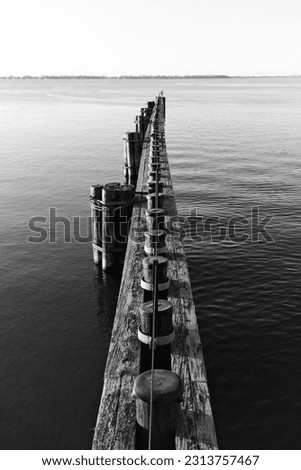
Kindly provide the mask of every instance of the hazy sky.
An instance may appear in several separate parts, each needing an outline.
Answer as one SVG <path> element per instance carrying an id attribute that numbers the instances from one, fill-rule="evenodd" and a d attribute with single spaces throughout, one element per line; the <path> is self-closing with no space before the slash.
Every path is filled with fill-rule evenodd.
<path id="1" fill-rule="evenodd" d="M 105 75 L 134 74 L 207 74 L 249 75 L 280 75 L 301 74 L 301 0 L 107 0 L 0 0 L 0 75 L 45 74 L 82 74 Z"/>

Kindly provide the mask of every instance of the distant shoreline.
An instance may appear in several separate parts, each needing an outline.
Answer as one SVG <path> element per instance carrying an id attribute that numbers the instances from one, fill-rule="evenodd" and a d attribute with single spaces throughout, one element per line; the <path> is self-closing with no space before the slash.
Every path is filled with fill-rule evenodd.
<path id="1" fill-rule="evenodd" d="M 102 79 L 106 80 L 111 79 L 118 80 L 131 79 L 142 79 L 155 80 L 162 79 L 166 80 L 168 79 L 172 80 L 179 79 L 221 79 L 240 78 L 244 78 L 248 79 L 253 78 L 294 78 L 301 77 L 301 75 L 290 75 L 252 76 L 239 76 L 217 75 L 171 75 L 173 76 L 165 75 L 130 75 L 114 76 L 80 75 L 50 75 L 34 76 L 30 75 L 16 76 L 11 75 L 9 76 L 0 76 L 0 79 L 23 80 L 29 80 L 33 79 L 37 80 L 54 79 L 86 79 L 84 80 L 91 79 L 91 80 L 98 79 Z"/>
<path id="2" fill-rule="evenodd" d="M 37 76 L 25 75 L 23 76 L 1 76 L 0 79 L 119 79 L 180 79 L 195 79 L 218 78 L 232 78 L 226 75 L 175 75 L 171 76 L 167 75 L 128 75 L 114 76 L 80 75 L 47 75 Z"/>

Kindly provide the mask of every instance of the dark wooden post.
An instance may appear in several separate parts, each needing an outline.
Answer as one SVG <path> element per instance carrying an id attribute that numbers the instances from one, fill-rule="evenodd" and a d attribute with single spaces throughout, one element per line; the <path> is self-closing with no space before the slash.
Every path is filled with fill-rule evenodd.
<path id="1" fill-rule="evenodd" d="M 158 168 L 159 173 L 160 171 L 164 169 L 162 165 L 162 162 L 149 162 L 148 165 L 149 174 L 151 172 L 156 172 Z"/>
<path id="2" fill-rule="evenodd" d="M 91 213 L 92 235 L 93 259 L 95 264 L 101 264 L 102 254 L 100 248 L 102 248 L 102 205 L 98 201 L 102 201 L 102 193 L 103 185 L 92 185 L 90 188 Z"/>
<path id="3" fill-rule="evenodd" d="M 156 170 L 152 171 L 148 171 L 148 182 L 155 182 L 158 175 L 158 181 L 160 181 L 160 175 L 161 177 L 160 168 L 157 166 Z"/>
<path id="4" fill-rule="evenodd" d="M 158 302 L 158 315 L 156 319 L 155 334 L 157 338 L 156 345 L 165 344 L 170 344 L 173 339 L 173 334 L 174 330 L 172 320 L 172 314 L 173 308 L 172 303 L 166 300 L 159 299 Z M 140 340 L 146 344 L 151 343 L 153 315 L 153 301 L 149 301 L 142 304 L 140 308 L 140 321 L 139 332 L 143 335 L 148 337 Z M 165 338 L 167 336 L 170 338 Z"/>
<path id="5" fill-rule="evenodd" d="M 141 116 L 137 115 L 134 122 L 135 124 L 135 128 L 136 132 L 140 132 L 140 126 L 139 121 L 140 121 L 139 117 Z"/>
<path id="6" fill-rule="evenodd" d="M 163 113 L 164 121 L 166 117 L 166 97 L 162 96 L 161 99 L 162 101 Z"/>
<path id="7" fill-rule="evenodd" d="M 162 369 L 155 369 L 153 376 L 153 400 L 152 415 L 151 438 L 151 449 L 158 450 L 175 449 L 175 430 L 180 414 L 180 404 L 183 394 L 183 385 L 179 376 L 173 372 Z M 151 371 L 149 370 L 139 375 L 136 379 L 133 390 L 133 397 L 136 398 L 136 417 L 138 425 L 137 440 L 136 448 L 141 449 L 147 449 L 150 415 L 151 379 Z"/>
<path id="8" fill-rule="evenodd" d="M 164 224 L 164 217 L 165 211 L 162 209 L 152 209 L 150 210 L 146 210 L 146 219 L 148 231 L 155 230 L 164 230 L 165 225 Z"/>
<path id="9" fill-rule="evenodd" d="M 163 182 L 159 181 L 158 180 L 158 185 L 156 181 L 148 181 L 147 185 L 148 187 L 148 191 L 150 194 L 155 193 L 157 187 L 160 194 L 163 190 Z"/>
<path id="10" fill-rule="evenodd" d="M 165 300 L 158 300 L 158 309 L 155 321 L 155 337 L 154 342 L 155 346 L 154 359 L 154 367 L 170 370 L 171 369 L 170 346 L 175 337 L 172 319 L 172 304 Z M 143 372 L 151 368 L 152 360 L 152 352 L 151 348 L 153 319 L 153 300 L 142 304 L 140 308 L 140 324 L 138 330 L 138 338 L 141 342 L 140 355 L 140 372 Z"/>
<path id="11" fill-rule="evenodd" d="M 139 117 L 138 118 L 138 126 L 142 139 L 143 139 L 148 125 L 149 119 L 149 112 L 148 108 L 141 108 L 141 113 Z"/>
<path id="12" fill-rule="evenodd" d="M 149 165 L 152 164 L 158 164 L 156 163 L 162 164 L 164 162 L 162 157 L 159 154 L 155 155 L 154 153 L 150 153 L 149 158 Z"/>
<path id="13" fill-rule="evenodd" d="M 153 297 L 153 265 L 155 258 L 158 262 L 158 271 L 157 275 L 158 287 L 158 298 L 167 300 L 169 284 L 170 284 L 167 274 L 168 260 L 162 256 L 149 256 L 142 259 L 143 269 L 143 278 L 141 281 L 141 286 L 144 291 L 144 302 L 151 300 Z"/>
<path id="14" fill-rule="evenodd" d="M 156 197 L 156 193 L 151 193 L 147 195 L 146 196 L 147 202 L 147 206 L 148 210 L 153 209 L 159 208 L 162 209 L 164 208 L 164 197 L 163 193 L 159 193 L 158 196 L 158 198 Z M 158 200 L 158 205 L 157 207 L 156 202 Z"/>
<path id="15" fill-rule="evenodd" d="M 166 250 L 165 240 L 166 236 L 166 234 L 164 230 L 149 230 L 151 231 L 144 232 L 145 239 L 144 250 L 147 255 L 153 255 L 155 254 L 155 250 L 157 250 L 157 254 L 164 254 Z"/>
<path id="16" fill-rule="evenodd" d="M 126 182 L 135 185 L 137 177 L 138 176 L 141 157 L 142 147 L 142 143 L 141 136 L 139 132 L 128 132 L 124 134 L 124 166 L 125 164 L 124 174 L 127 175 Z"/>
<path id="17" fill-rule="evenodd" d="M 103 270 L 106 270 L 114 266 L 116 262 L 116 253 L 114 253 L 116 245 L 116 237 L 115 230 L 117 211 L 116 211 L 118 204 L 115 203 L 119 200 L 118 188 L 120 187 L 120 183 L 113 182 L 115 183 L 109 183 L 104 186 L 102 191 L 103 211 L 103 219 L 102 236 L 103 244 L 102 267 Z"/>

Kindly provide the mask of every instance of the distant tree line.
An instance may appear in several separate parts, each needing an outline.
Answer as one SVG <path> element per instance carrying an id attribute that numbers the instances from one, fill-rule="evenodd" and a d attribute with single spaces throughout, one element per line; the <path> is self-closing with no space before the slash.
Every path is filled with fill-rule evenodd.
<path id="1" fill-rule="evenodd" d="M 44 75 L 38 76 L 26 75 L 18 76 L 10 75 L 8 76 L 1 76 L 0 79 L 193 79 L 216 78 L 231 78 L 226 75 L 126 75 L 116 76 L 94 75 Z"/>

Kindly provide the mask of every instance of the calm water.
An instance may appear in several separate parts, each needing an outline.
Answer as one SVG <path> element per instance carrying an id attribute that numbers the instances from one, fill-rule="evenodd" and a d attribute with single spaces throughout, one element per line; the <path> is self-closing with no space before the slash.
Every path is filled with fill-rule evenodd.
<path id="1" fill-rule="evenodd" d="M 64 223 L 56 223 L 56 242 L 28 243 L 28 220 L 35 215 L 48 218 L 43 227 L 50 233 L 48 213 L 50 207 L 56 208 L 58 217 L 80 217 L 81 235 L 86 233 L 86 221 L 90 211 L 88 197 L 90 184 L 122 180 L 123 133 L 133 129 L 133 121 L 141 106 L 163 89 L 167 98 L 167 143 L 179 213 L 186 218 L 194 208 L 192 235 L 185 243 L 202 340 L 219 446 L 223 449 L 300 449 L 301 377 L 300 265 L 301 251 L 300 176 L 301 78 L 281 79 L 175 80 L 0 81 L 1 229 L 0 448 L 5 449 L 90 449 L 102 385 L 102 378 L 118 292 L 120 273 L 104 274 L 94 269 L 90 243 L 64 242 Z M 259 243 L 252 242 L 250 226 L 245 222 L 245 232 L 249 238 L 243 243 L 229 239 L 212 242 L 208 229 L 211 217 L 219 217 L 223 226 L 233 217 L 241 216 L 250 220 L 251 208 L 260 206 L 260 220 L 265 216 L 272 217 L 267 227 L 274 241 L 267 243 L 260 237 Z"/>

